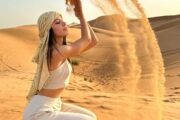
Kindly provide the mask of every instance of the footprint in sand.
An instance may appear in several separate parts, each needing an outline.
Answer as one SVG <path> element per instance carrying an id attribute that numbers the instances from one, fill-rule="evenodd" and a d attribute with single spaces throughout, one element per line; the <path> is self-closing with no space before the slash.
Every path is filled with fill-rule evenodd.
<path id="1" fill-rule="evenodd" d="M 171 102 L 168 100 L 162 100 L 165 102 Z"/>
<path id="2" fill-rule="evenodd" d="M 145 98 L 142 98 L 140 99 L 146 102 L 151 102 L 153 101 Z"/>
<path id="3" fill-rule="evenodd" d="M 111 98 L 111 97 L 100 95 L 94 95 L 91 97 L 100 98 Z"/>
<path id="4" fill-rule="evenodd" d="M 180 101 L 180 98 L 171 98 L 172 100 L 178 102 L 176 101 Z"/>
<path id="5" fill-rule="evenodd" d="M 174 94 L 180 94 L 180 92 L 174 92 Z"/>
<path id="6" fill-rule="evenodd" d="M 171 95 L 167 95 L 171 97 L 171 96 L 175 96 L 173 94 L 169 94 Z"/>
<path id="7" fill-rule="evenodd" d="M 174 88 L 169 88 L 175 90 L 180 89 L 180 87 L 172 87 Z"/>
<path id="8" fill-rule="evenodd" d="M 102 105 L 96 107 L 99 108 L 108 110 L 112 110 L 112 108 Z"/>
<path id="9" fill-rule="evenodd" d="M 83 88 L 78 88 L 78 90 L 83 91 L 91 91 L 91 90 Z"/>
<path id="10" fill-rule="evenodd" d="M 173 100 L 169 100 L 167 99 L 162 101 L 167 102 L 174 103 L 174 101 Z"/>
<path id="11" fill-rule="evenodd" d="M 86 104 L 90 104 L 91 106 L 92 102 L 88 101 L 85 101 L 84 103 Z"/>
<path id="12" fill-rule="evenodd" d="M 13 109 L 9 110 L 12 112 L 21 112 L 21 111 Z"/>
<path id="13" fill-rule="evenodd" d="M 76 101 L 75 100 L 69 99 L 64 99 L 65 102 L 72 103 L 81 103 Z"/>
<path id="14" fill-rule="evenodd" d="M 73 88 L 66 88 L 67 90 L 74 91 L 76 89 L 72 87 Z"/>
<path id="15" fill-rule="evenodd" d="M 82 85 L 79 89 L 78 87 L 78 90 L 89 91 L 95 90 L 91 87 L 86 85 Z"/>
<path id="16" fill-rule="evenodd" d="M 95 90 L 93 88 L 86 85 L 84 85 L 80 87 L 87 88 L 93 90 Z"/>

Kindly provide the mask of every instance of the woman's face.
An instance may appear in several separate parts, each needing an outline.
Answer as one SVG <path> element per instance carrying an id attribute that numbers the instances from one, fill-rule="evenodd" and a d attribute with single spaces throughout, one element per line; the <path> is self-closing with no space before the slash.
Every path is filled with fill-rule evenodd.
<path id="1" fill-rule="evenodd" d="M 61 37 L 69 35 L 68 34 L 68 28 L 66 24 L 60 16 L 56 17 L 56 18 L 53 22 L 51 27 L 52 27 L 53 30 L 56 37 Z"/>

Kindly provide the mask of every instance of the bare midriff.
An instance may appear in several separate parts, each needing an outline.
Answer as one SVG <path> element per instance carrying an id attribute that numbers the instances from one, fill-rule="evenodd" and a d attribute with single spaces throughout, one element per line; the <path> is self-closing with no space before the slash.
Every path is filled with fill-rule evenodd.
<path id="1" fill-rule="evenodd" d="M 64 88 L 52 89 L 47 89 L 43 88 L 37 93 L 40 95 L 46 96 L 54 98 L 56 98 L 60 97 L 60 93 L 64 90 Z"/>

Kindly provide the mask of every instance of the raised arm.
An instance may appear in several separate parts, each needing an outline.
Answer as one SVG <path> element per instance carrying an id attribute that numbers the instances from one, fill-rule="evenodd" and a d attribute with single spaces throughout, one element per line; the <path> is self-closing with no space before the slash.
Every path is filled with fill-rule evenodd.
<path id="1" fill-rule="evenodd" d="M 82 53 L 95 46 L 99 41 L 98 37 L 96 35 L 90 25 L 88 23 L 88 27 L 90 31 L 91 36 L 91 40 L 90 44 L 81 51 L 81 53 Z"/>
<path id="2" fill-rule="evenodd" d="M 63 56 L 65 58 L 75 56 L 80 54 L 84 50 L 88 47 L 88 45 L 92 43 L 92 37 L 91 32 L 89 28 L 88 24 L 83 14 L 82 7 L 80 0 L 77 0 L 76 4 L 74 9 L 76 17 L 80 20 L 81 32 L 81 37 L 75 41 L 71 44 L 69 45 L 65 45 L 61 46 L 58 48 L 61 53 L 63 54 L 59 55 L 59 59 L 62 59 Z M 58 56 L 55 57 L 58 58 Z"/>

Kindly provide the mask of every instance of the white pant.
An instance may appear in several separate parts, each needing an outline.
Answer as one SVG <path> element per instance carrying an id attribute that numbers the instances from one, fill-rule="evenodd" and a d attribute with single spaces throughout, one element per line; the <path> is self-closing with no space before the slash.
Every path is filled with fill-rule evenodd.
<path id="1" fill-rule="evenodd" d="M 95 114 L 92 112 L 82 107 L 67 103 L 62 102 L 61 99 L 62 98 L 53 98 L 45 96 L 39 95 L 34 95 L 31 100 L 24 110 L 23 115 L 23 120 L 95 120 L 97 119 Z"/>

